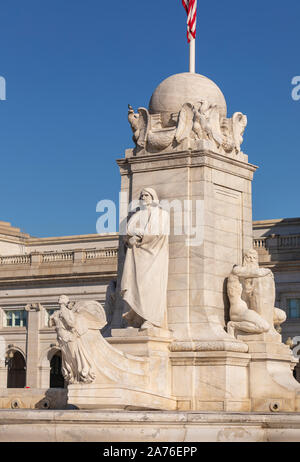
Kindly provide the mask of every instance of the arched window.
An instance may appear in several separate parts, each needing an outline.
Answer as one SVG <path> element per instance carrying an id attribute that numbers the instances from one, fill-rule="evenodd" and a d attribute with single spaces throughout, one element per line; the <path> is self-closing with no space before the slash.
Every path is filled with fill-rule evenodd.
<path id="1" fill-rule="evenodd" d="M 50 362 L 50 388 L 64 388 L 64 379 L 61 371 L 62 367 L 62 365 L 61 352 L 56 352 L 53 356 Z"/>
<path id="2" fill-rule="evenodd" d="M 26 363 L 24 358 L 21 353 L 17 351 L 13 351 L 13 357 L 10 357 L 8 363 L 7 384 L 7 388 L 24 388 L 26 385 Z"/>

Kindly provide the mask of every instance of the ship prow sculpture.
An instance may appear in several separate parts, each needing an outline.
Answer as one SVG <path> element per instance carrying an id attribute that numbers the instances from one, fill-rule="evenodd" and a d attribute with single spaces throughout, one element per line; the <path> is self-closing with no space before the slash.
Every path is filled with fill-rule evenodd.
<path id="1" fill-rule="evenodd" d="M 300 412 L 300 384 L 293 378 L 292 371 L 296 361 L 274 327 L 285 321 L 285 313 L 275 306 L 275 286 L 272 272 L 259 266 L 256 252 L 252 248 L 252 207 L 251 184 L 256 167 L 250 164 L 241 149 L 247 117 L 239 111 L 228 119 L 225 97 L 215 83 L 203 76 L 191 73 L 173 75 L 163 81 L 152 95 L 148 109 L 140 108 L 137 113 L 129 105 L 128 118 L 133 132 L 134 148 L 127 150 L 124 158 L 118 160 L 122 179 L 121 190 L 128 197 L 128 205 L 134 200 L 139 201 L 139 207 L 128 217 L 125 236 L 120 235 L 118 274 L 117 282 L 110 283 L 106 309 L 112 315 L 106 331 L 112 333 L 105 339 L 99 331 L 107 324 L 104 309 L 96 301 L 71 303 L 64 297 L 60 298 L 61 309 L 50 320 L 55 324 L 63 355 L 63 372 L 68 384 L 68 403 L 83 409 L 155 409 L 166 410 Z"/>
<path id="2" fill-rule="evenodd" d="M 96 301 L 80 301 L 73 304 L 65 295 L 59 298 L 60 309 L 52 315 L 50 322 L 56 329 L 59 343 L 62 353 L 62 374 L 69 385 L 68 396 L 69 402 L 76 403 L 76 407 L 111 409 L 176 409 L 176 400 L 167 395 L 170 384 L 167 380 L 167 359 L 160 355 L 152 355 L 148 357 L 140 357 L 125 353 L 114 347 L 103 338 L 100 331 L 106 324 L 106 314 L 101 304 Z"/>

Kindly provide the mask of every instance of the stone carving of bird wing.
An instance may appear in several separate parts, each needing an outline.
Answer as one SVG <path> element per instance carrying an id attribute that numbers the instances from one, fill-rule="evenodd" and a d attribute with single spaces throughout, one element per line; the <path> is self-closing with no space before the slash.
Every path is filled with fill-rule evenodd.
<path id="1" fill-rule="evenodd" d="M 149 129 L 149 124 L 150 118 L 149 113 L 147 109 L 141 107 L 141 108 L 138 109 L 139 117 L 139 122 L 138 120 L 139 128 L 139 137 L 137 141 L 137 144 L 142 147 L 146 147 L 145 146 L 147 140 Z"/>
<path id="2" fill-rule="evenodd" d="M 190 103 L 185 103 L 182 107 L 179 113 L 178 122 L 176 131 L 175 135 L 175 139 L 177 143 L 181 143 L 182 141 L 190 136 L 193 126 L 193 116 L 194 118 L 193 105 Z"/>
<path id="3" fill-rule="evenodd" d="M 89 329 L 95 330 L 99 330 L 103 328 L 107 323 L 106 316 L 104 309 L 100 303 L 94 300 L 83 300 L 75 303 L 75 304 L 72 310 L 76 316 L 76 329 L 81 336 Z"/>
<path id="4" fill-rule="evenodd" d="M 204 129 L 210 138 L 215 141 L 218 147 L 222 145 L 223 141 L 224 138 L 221 130 L 220 121 L 220 113 L 219 109 L 217 105 L 213 105 L 215 106 L 210 106 L 205 112 L 206 125 Z"/>

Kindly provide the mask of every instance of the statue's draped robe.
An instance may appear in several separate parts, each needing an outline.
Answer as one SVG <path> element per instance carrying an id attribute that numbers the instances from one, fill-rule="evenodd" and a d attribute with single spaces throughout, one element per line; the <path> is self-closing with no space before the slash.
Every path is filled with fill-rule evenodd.
<path id="1" fill-rule="evenodd" d="M 62 360 L 65 379 L 70 383 L 90 383 L 94 381 L 95 377 L 95 370 L 93 356 L 91 355 L 90 340 L 92 337 L 92 343 L 100 337 L 99 331 L 106 323 L 105 313 L 101 305 L 95 301 L 78 301 L 71 311 L 64 307 L 60 311 L 62 312 L 64 328 L 61 335 L 61 345 L 63 361 Z"/>
<path id="2" fill-rule="evenodd" d="M 138 234 L 138 230 L 141 230 L 143 235 L 142 240 L 136 244 L 127 248 L 121 284 L 121 292 L 125 301 L 135 313 L 145 320 L 151 322 L 154 326 L 163 327 L 166 313 L 166 305 L 168 274 L 168 243 L 169 221 L 169 214 L 159 206 L 151 206 L 135 213 L 128 222 L 128 234 L 127 239 Z"/>
<path id="3" fill-rule="evenodd" d="M 106 323 L 106 319 L 105 312 L 100 303 L 96 301 L 87 301 L 83 300 L 77 302 L 72 309 L 68 311 L 67 308 L 61 309 L 62 319 L 64 326 L 62 330 L 65 339 L 65 343 L 61 343 L 63 360 L 68 372 L 65 377 L 69 384 L 88 383 L 97 383 L 106 384 L 117 383 L 124 386 L 131 383 L 133 376 L 135 386 L 145 388 L 148 382 L 149 366 L 149 361 L 139 357 L 135 357 L 124 353 L 110 345 L 102 336 L 100 331 Z"/>
<path id="4" fill-rule="evenodd" d="M 75 381 L 74 370 L 75 370 L 74 363 L 72 356 L 72 352 L 69 347 L 71 343 L 73 338 L 73 334 L 66 329 L 64 324 L 62 320 L 58 316 L 58 311 L 52 317 L 53 322 L 55 323 L 58 341 L 61 349 L 62 355 L 62 372 L 63 376 L 67 383 L 71 383 Z"/>

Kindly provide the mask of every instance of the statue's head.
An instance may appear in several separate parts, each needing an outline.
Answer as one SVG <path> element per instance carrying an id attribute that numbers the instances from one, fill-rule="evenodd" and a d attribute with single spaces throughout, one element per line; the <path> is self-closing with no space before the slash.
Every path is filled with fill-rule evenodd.
<path id="1" fill-rule="evenodd" d="M 68 306 L 69 302 L 70 302 L 69 297 L 65 295 L 61 295 L 59 298 L 58 302 L 60 305 L 64 305 Z"/>
<path id="2" fill-rule="evenodd" d="M 143 205 L 149 205 L 151 204 L 156 205 L 160 202 L 159 201 L 156 191 L 152 188 L 143 188 L 140 194 L 139 199 L 139 200 L 143 202 Z"/>
<path id="3" fill-rule="evenodd" d="M 206 101 L 202 99 L 201 99 L 195 104 L 194 105 L 194 109 L 197 111 L 201 112 L 201 113 L 205 112 L 208 108 L 209 107 L 209 103 Z"/>
<path id="4" fill-rule="evenodd" d="M 244 254 L 244 264 L 257 264 L 258 266 L 258 255 L 256 251 L 257 250 L 252 249 L 248 249 Z"/>

